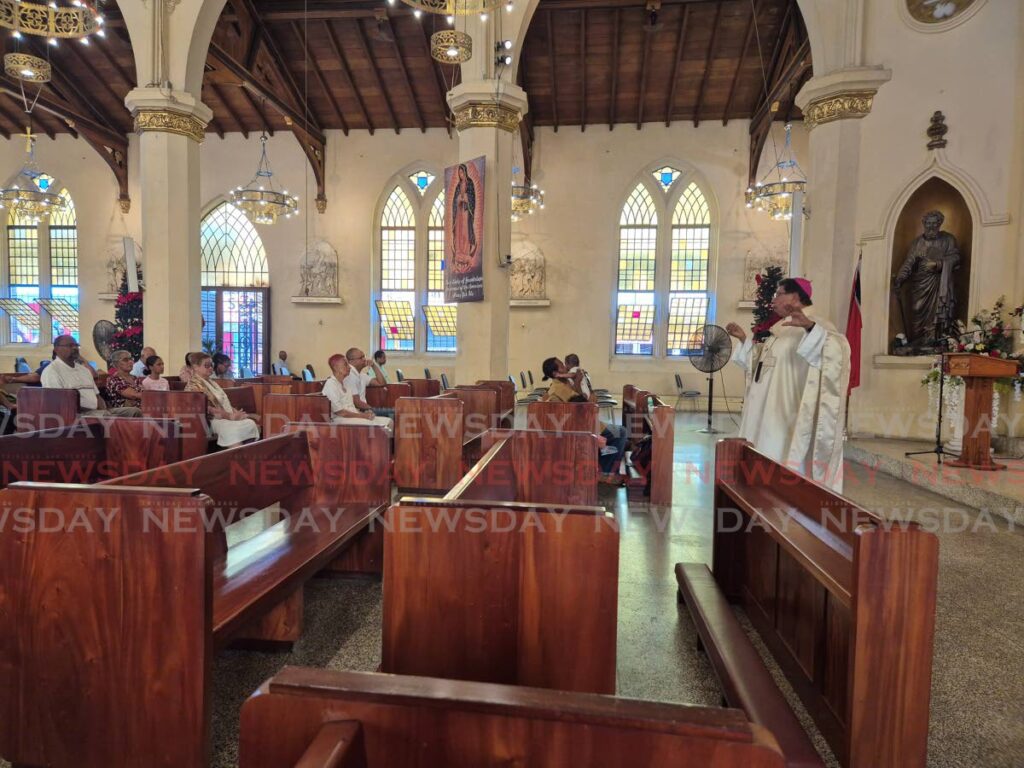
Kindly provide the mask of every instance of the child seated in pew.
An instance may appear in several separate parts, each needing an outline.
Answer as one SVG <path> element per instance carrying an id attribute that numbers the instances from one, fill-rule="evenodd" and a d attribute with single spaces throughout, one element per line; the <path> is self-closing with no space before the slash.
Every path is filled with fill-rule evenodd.
<path id="1" fill-rule="evenodd" d="M 143 390 L 158 391 L 169 391 L 169 382 L 161 377 L 165 368 L 164 361 L 157 355 L 151 355 L 145 359 L 143 371 L 144 376 L 141 380 L 141 386 Z"/>
<path id="2" fill-rule="evenodd" d="M 384 416 L 378 416 L 371 410 L 361 410 L 356 406 L 353 395 L 346 391 L 344 382 L 352 369 L 345 355 L 339 353 L 331 356 L 327 362 L 333 374 L 326 381 L 323 388 L 322 394 L 331 401 L 332 423 L 343 424 L 372 424 L 384 427 L 390 436 L 392 430 L 392 419 Z"/>
<path id="3" fill-rule="evenodd" d="M 259 428 L 255 421 L 244 412 L 233 408 L 225 392 L 212 378 L 214 371 L 212 356 L 204 352 L 194 352 L 187 355 L 190 362 L 190 378 L 184 390 L 201 392 L 207 397 L 207 408 L 211 429 L 216 437 L 218 446 L 225 448 L 260 439 Z"/>

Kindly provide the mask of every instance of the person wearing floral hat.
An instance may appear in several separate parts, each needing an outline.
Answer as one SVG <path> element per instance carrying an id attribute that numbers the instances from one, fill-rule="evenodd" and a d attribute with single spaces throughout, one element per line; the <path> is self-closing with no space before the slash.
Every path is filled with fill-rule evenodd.
<path id="1" fill-rule="evenodd" d="M 783 320 L 773 325 L 767 338 L 760 344 L 734 321 L 725 328 L 740 344 L 733 357 L 734 361 L 746 370 L 748 381 L 739 433 L 764 454 L 798 472 L 837 491 L 842 492 L 843 434 L 851 355 L 849 343 L 830 323 L 814 315 L 811 309 L 812 283 L 804 278 L 787 278 L 780 281 L 771 308 Z"/>

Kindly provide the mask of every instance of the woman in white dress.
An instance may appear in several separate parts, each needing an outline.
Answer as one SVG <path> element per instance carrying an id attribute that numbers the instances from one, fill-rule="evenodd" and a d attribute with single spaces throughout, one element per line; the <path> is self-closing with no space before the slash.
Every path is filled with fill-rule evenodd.
<path id="1" fill-rule="evenodd" d="M 370 424 L 383 427 L 391 434 L 392 420 L 386 417 L 376 416 L 372 410 L 360 410 L 354 403 L 353 395 L 345 391 L 343 383 L 352 369 L 344 354 L 335 354 L 329 358 L 328 363 L 333 375 L 325 381 L 322 394 L 331 401 L 332 423 L 364 425 Z"/>
<path id="2" fill-rule="evenodd" d="M 207 410 L 211 428 L 217 439 L 218 447 L 229 447 L 259 439 L 259 428 L 254 420 L 244 412 L 233 408 L 223 389 L 211 378 L 214 372 L 213 360 L 209 354 L 198 352 L 189 355 L 191 377 L 185 388 L 186 391 L 200 391 L 207 397 Z"/>

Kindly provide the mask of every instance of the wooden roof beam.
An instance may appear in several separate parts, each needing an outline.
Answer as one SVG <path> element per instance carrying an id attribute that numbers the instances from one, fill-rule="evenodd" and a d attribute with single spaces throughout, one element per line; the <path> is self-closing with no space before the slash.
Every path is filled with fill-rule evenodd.
<path id="1" fill-rule="evenodd" d="M 99 107 L 93 99 L 83 98 L 82 94 L 87 94 L 91 90 L 67 74 L 67 70 L 75 70 L 76 66 L 68 67 L 54 66 L 48 86 L 57 98 L 73 105 L 76 109 L 91 113 L 108 128 L 115 131 L 121 130 L 114 118 Z M 76 60 L 77 68 L 93 72 L 91 65 L 85 62 L 71 41 L 60 48 L 68 49 Z M 48 51 L 41 44 L 30 38 L 27 42 L 28 51 L 41 58 L 49 60 Z M 104 87 L 115 102 L 123 104 L 123 99 L 113 92 L 107 83 L 100 78 Z"/>
<path id="2" fill-rule="evenodd" d="M 677 42 L 676 53 L 670 80 L 669 93 L 666 102 L 666 114 L 665 123 L 666 127 L 670 126 L 674 115 L 679 73 L 684 52 L 689 18 L 689 6 L 683 6 Z"/>
<path id="3" fill-rule="evenodd" d="M 581 132 L 585 132 L 587 121 L 587 11 L 584 7 L 580 12 L 581 19 L 580 28 L 580 46 L 581 92 Z"/>
<path id="4" fill-rule="evenodd" d="M 421 133 L 425 133 L 426 129 L 425 121 L 409 76 L 409 74 L 398 40 L 397 30 L 393 25 L 391 28 L 392 46 L 397 60 L 399 64 L 399 69 L 405 86 L 409 94 Z M 361 25 L 362 22 L 356 22 Z"/>
<path id="5" fill-rule="evenodd" d="M 270 136 L 274 136 L 274 129 L 261 105 L 256 102 L 255 98 L 248 88 L 243 85 L 239 85 L 239 90 L 246 99 L 250 106 L 260 118 L 263 130 Z"/>
<path id="6" fill-rule="evenodd" d="M 745 62 L 749 48 L 753 38 L 757 17 L 761 7 L 761 0 L 753 0 L 752 9 L 747 25 L 743 45 L 732 80 L 726 105 L 723 115 L 723 126 L 728 124 L 730 117 L 739 78 Z"/>
<path id="7" fill-rule="evenodd" d="M 557 106 L 558 102 L 558 96 L 557 77 L 555 61 L 554 40 L 553 19 L 551 11 L 547 10 L 545 15 L 547 27 L 547 44 L 552 97 L 553 125 L 554 132 L 558 131 L 559 125 L 558 110 Z"/>
<path id="8" fill-rule="evenodd" d="M 609 131 L 615 130 L 618 88 L 619 62 L 619 53 L 621 45 L 621 11 L 617 8 L 613 14 L 613 27 L 612 38 L 613 46 L 611 68 L 611 92 L 609 110 Z"/>
<path id="9" fill-rule="evenodd" d="M 344 135 L 348 135 L 349 131 L 349 126 L 339 105 L 325 78 L 324 74 L 321 69 L 314 56 L 308 56 L 308 62 L 312 67 L 314 75 L 331 106 L 336 117 L 341 125 Z M 291 27 L 299 43 L 303 50 L 307 50 L 307 42 L 302 30 L 300 30 L 298 22 L 292 21 Z"/>
<path id="10" fill-rule="evenodd" d="M 718 2 L 715 6 L 715 14 L 705 62 L 705 66 L 694 109 L 693 116 L 693 122 L 695 127 L 699 125 L 701 107 L 703 106 L 703 101 L 715 48 L 716 41 L 720 23 L 721 11 L 722 4 Z"/>
<path id="11" fill-rule="evenodd" d="M 224 107 L 234 124 L 246 139 L 249 137 L 249 130 L 235 109 L 229 103 L 220 87 L 214 81 L 208 81 L 211 90 Z"/>
<path id="12" fill-rule="evenodd" d="M 375 127 L 370 117 L 365 103 L 352 74 L 337 36 L 336 30 L 330 21 L 325 21 L 324 23 L 331 48 L 340 65 L 340 70 L 349 88 L 353 93 L 359 107 L 362 117 L 368 128 L 370 135 L 374 133 Z"/>
<path id="13" fill-rule="evenodd" d="M 120 65 L 114 56 L 108 49 L 112 37 L 96 37 L 92 38 L 95 46 L 111 67 L 115 70 L 125 83 L 129 91 L 135 87 L 135 75 Z"/>
<path id="14" fill-rule="evenodd" d="M 401 129 L 388 93 L 384 85 L 377 62 L 371 53 L 367 36 L 361 20 L 356 19 L 355 24 L 357 31 L 357 37 L 365 60 L 369 62 L 371 71 L 373 73 L 377 86 L 381 93 L 384 101 L 391 121 L 392 127 L 396 134 L 400 134 Z"/>
<path id="15" fill-rule="evenodd" d="M 118 131 L 100 123 L 90 116 L 78 112 L 76 108 L 61 99 L 56 98 L 44 91 L 40 93 L 36 105 L 36 112 L 44 111 L 54 116 L 66 124 L 70 122 L 76 128 L 88 128 L 96 135 L 102 137 L 105 142 L 115 145 L 128 142 L 125 135 Z M 5 76 L 0 78 L 0 90 L 10 96 L 20 107 L 21 103 L 21 96 L 19 84 Z M 20 121 L 23 126 L 26 120 L 27 116 Z"/>
<path id="16" fill-rule="evenodd" d="M 453 117 L 447 98 L 448 87 L 444 79 L 441 67 L 441 63 L 434 59 L 431 54 L 430 32 L 425 24 L 420 25 L 423 32 L 421 38 L 423 42 L 425 55 L 431 62 L 431 68 L 434 74 L 432 79 L 435 84 L 438 97 L 443 106 L 449 138 L 452 134 L 453 126 Z M 523 76 L 523 69 L 525 62 L 524 56 L 520 61 L 520 76 Z M 458 71 L 457 66 L 454 71 Z"/>
<path id="17" fill-rule="evenodd" d="M 640 78 L 637 117 L 637 128 L 639 131 L 642 127 L 648 70 L 648 66 L 650 55 L 650 41 L 652 35 L 645 32 L 644 37 Z"/>

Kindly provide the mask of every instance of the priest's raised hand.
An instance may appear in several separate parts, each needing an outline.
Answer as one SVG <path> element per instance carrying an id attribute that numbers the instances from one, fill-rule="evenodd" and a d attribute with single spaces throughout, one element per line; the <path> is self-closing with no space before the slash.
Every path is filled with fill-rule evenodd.
<path id="1" fill-rule="evenodd" d="M 739 340 L 741 344 L 746 340 L 746 333 L 741 326 L 734 322 L 731 322 L 726 325 L 726 330 L 729 335 Z"/>
<path id="2" fill-rule="evenodd" d="M 782 325 L 788 327 L 799 327 L 809 331 L 814 327 L 815 321 L 811 320 L 801 308 L 793 308 L 786 320 Z"/>

